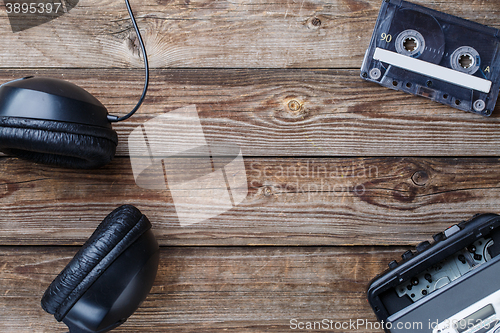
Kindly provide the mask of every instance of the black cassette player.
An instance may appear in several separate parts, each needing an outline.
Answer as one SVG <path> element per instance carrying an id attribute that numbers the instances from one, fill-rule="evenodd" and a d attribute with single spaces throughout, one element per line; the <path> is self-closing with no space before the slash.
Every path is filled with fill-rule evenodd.
<path id="1" fill-rule="evenodd" d="M 382 5 L 369 47 L 366 52 L 361 70 L 361 75 L 363 79 L 380 84 L 389 88 L 425 97 L 452 107 L 486 116 L 490 116 L 495 107 L 500 87 L 500 30 L 401 0 L 385 0 Z"/>
<path id="2" fill-rule="evenodd" d="M 367 292 L 368 300 L 387 333 L 415 332 L 438 333 L 500 333 L 500 216 L 495 214 L 480 214 L 469 220 L 453 226 L 444 231 L 433 236 L 433 242 L 425 241 L 416 246 L 416 251 L 409 250 L 402 255 L 402 261 L 389 263 L 389 269 L 371 281 Z"/>

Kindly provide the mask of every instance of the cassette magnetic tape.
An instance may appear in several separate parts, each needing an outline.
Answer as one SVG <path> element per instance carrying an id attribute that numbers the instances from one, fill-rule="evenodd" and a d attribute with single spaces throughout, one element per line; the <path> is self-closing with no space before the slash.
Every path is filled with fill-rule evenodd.
<path id="1" fill-rule="evenodd" d="M 434 242 L 425 241 L 416 246 L 416 251 L 409 250 L 403 254 L 401 262 L 393 261 L 389 264 L 389 270 L 376 277 L 369 285 L 367 293 L 369 302 L 386 332 L 390 333 L 413 332 L 440 333 L 500 333 L 500 216 L 495 214 L 480 214 L 469 220 L 453 226 L 444 231 L 433 236 Z"/>
<path id="2" fill-rule="evenodd" d="M 486 116 L 490 116 L 495 107 L 500 87 L 500 31 L 496 29 L 401 0 L 385 0 L 382 5 L 369 47 L 366 52 L 361 70 L 362 78 L 382 85 L 386 87 L 425 97 L 433 100 L 465 111 L 469 111 Z"/>

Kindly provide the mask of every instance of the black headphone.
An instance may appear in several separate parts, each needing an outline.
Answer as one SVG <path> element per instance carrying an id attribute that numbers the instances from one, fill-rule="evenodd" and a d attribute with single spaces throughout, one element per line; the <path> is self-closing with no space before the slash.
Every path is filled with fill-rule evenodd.
<path id="1" fill-rule="evenodd" d="M 151 223 L 136 207 L 125 205 L 116 209 L 107 216 L 70 262 L 55 279 L 44 293 L 41 303 L 43 309 L 67 325 L 71 333 L 104 333 L 120 325 L 135 311 L 150 291 L 157 273 L 159 258 L 159 246 L 151 230 Z M 37 162 L 75 168 L 91 168 L 103 166 L 111 161 L 115 154 L 118 141 L 117 135 L 110 123 L 127 119 L 137 111 L 146 96 L 149 78 L 149 67 L 144 44 L 128 0 L 124 0 L 140 44 L 145 64 L 145 81 L 142 96 L 133 110 L 123 117 L 109 115 L 107 109 L 93 96 L 83 89 L 69 82 L 57 79 L 28 77 L 11 81 L 0 86 L 0 151 Z"/>
<path id="2" fill-rule="evenodd" d="M 145 64 L 145 81 L 143 91 L 139 101 L 132 111 L 121 117 L 109 115 L 107 109 L 93 96 L 83 89 L 69 82 L 57 79 L 28 77 L 11 81 L 0 86 L 0 151 L 40 163 L 51 164 L 63 167 L 78 168 L 97 168 L 110 162 L 115 155 L 118 138 L 116 133 L 112 128 L 111 123 L 125 120 L 135 113 L 142 103 L 146 95 L 149 79 L 149 68 L 146 51 L 142 38 L 128 0 L 125 0 L 129 14 L 140 44 Z"/>
<path id="3" fill-rule="evenodd" d="M 57 321 L 63 321 L 68 327 L 71 333 L 101 333 L 106 332 L 124 323 L 146 297 L 152 286 L 157 273 L 159 258 L 159 246 L 151 230 L 151 223 L 138 209 L 130 205 L 123 205 L 112 212 L 104 219 L 95 231 L 65 268 L 60 273 L 44 293 L 41 303 L 44 310 L 53 315 Z"/>

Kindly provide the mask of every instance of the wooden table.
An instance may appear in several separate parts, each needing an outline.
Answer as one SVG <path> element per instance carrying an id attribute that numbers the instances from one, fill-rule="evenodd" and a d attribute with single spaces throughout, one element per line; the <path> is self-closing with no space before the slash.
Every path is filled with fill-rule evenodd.
<path id="1" fill-rule="evenodd" d="M 479 212 L 499 212 L 500 186 L 500 106 L 488 119 L 360 80 L 359 69 L 380 8 L 380 0 L 283 1 L 197 0 L 145 0 L 132 3 L 148 49 L 152 71 L 150 89 L 145 103 L 136 116 L 115 126 L 120 140 L 116 157 L 106 168 L 84 171 L 38 165 L 8 156 L 0 156 L 0 332 L 65 332 L 65 328 L 38 305 L 44 290 L 108 213 L 121 204 L 133 204 L 149 217 L 161 247 L 160 268 L 152 291 L 139 310 L 117 332 L 293 332 L 293 322 L 312 322 L 326 319 L 341 323 L 352 321 L 377 322 L 364 296 L 368 282 L 404 251 L 440 231 Z M 136 104 L 143 81 L 142 64 L 123 0 L 81 1 L 67 14 L 42 25 L 13 34 L 4 7 L 0 5 L 0 82 L 33 74 L 69 80 L 93 93 L 113 114 L 123 114 Z M 196 105 L 207 141 L 237 144 L 243 152 L 249 188 L 248 197 L 237 207 L 205 222 L 181 227 L 169 191 L 141 189 L 134 183 L 126 140 L 132 129 L 161 114 L 192 104 Z M 499 1 L 417 0 L 421 4 L 500 29 Z M 336 329 L 328 331 L 382 332 L 362 324 L 357 330 Z"/>

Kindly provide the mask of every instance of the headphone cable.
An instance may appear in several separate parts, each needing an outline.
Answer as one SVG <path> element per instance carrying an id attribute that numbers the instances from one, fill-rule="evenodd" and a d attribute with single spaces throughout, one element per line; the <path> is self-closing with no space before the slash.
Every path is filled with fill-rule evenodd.
<path id="1" fill-rule="evenodd" d="M 139 108 L 143 102 L 145 98 L 147 92 L 149 81 L 149 67 L 147 55 L 144 43 L 141 35 L 135 18 L 130 5 L 129 0 L 125 0 L 125 1 L 129 15 L 136 33 L 140 46 L 143 56 L 145 68 L 145 78 L 143 91 L 141 96 L 138 102 L 134 108 L 127 115 L 120 117 L 109 115 L 107 117 L 109 122 L 117 122 L 125 120 L 132 116 Z"/>

